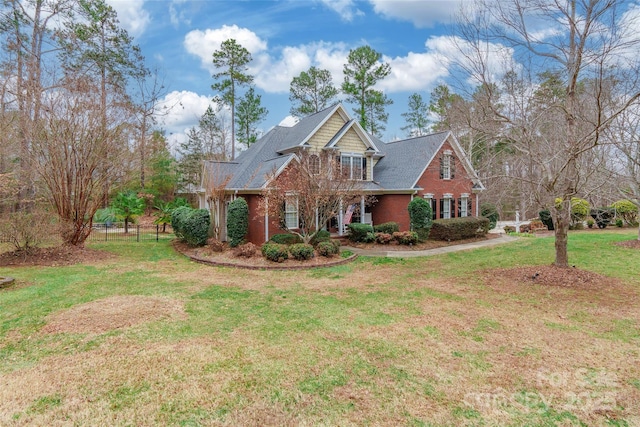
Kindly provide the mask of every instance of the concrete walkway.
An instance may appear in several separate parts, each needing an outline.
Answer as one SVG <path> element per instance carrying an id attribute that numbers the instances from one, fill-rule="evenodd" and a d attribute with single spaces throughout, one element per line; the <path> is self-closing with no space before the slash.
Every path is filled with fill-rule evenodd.
<path id="1" fill-rule="evenodd" d="M 361 256 L 400 258 L 420 257 L 437 255 L 452 252 L 475 249 L 485 247 L 493 246 L 514 241 L 519 238 L 504 234 L 499 237 L 487 240 L 464 244 L 446 246 L 438 248 L 425 250 L 399 251 L 369 250 L 347 246 L 341 247 Z"/>

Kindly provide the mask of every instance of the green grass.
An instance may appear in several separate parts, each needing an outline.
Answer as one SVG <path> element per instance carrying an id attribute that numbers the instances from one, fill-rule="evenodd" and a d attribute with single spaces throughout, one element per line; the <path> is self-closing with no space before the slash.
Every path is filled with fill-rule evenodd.
<path id="1" fill-rule="evenodd" d="M 633 232 L 571 233 L 570 258 L 578 267 L 621 279 L 621 287 L 599 294 L 533 285 L 513 290 L 488 286 L 482 281 L 489 269 L 548 264 L 554 259 L 552 238 L 523 239 L 505 245 L 426 258 L 361 258 L 352 264 L 307 271 L 250 271 L 202 266 L 174 252 L 168 242 L 95 243 L 90 246 L 115 255 L 90 266 L 0 268 L 0 274 L 16 277 L 17 285 L 0 291 L 0 371 L 0 425 L 95 424 L 124 425 L 289 425 L 550 425 L 633 425 L 640 410 L 640 368 L 632 361 L 640 357 L 640 324 L 633 314 L 640 310 L 640 256 L 637 251 L 614 246 L 615 242 L 635 237 Z M 183 304 L 184 317 L 159 319 L 101 333 L 77 332 L 43 333 L 51 315 L 115 295 L 136 295 L 165 298 Z M 599 413 L 565 405 L 571 393 L 610 393 L 616 404 Z"/>

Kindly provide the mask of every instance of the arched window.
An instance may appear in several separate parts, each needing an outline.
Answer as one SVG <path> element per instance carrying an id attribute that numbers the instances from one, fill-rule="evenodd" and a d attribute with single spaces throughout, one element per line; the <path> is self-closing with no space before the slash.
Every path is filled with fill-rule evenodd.
<path id="1" fill-rule="evenodd" d="M 309 158 L 309 169 L 310 173 L 316 175 L 320 173 L 320 159 L 318 155 L 312 154 Z"/>

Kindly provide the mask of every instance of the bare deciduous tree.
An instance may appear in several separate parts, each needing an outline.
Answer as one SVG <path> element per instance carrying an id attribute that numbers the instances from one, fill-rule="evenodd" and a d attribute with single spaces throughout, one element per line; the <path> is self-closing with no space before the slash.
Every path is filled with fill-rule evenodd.
<path id="1" fill-rule="evenodd" d="M 31 160 L 48 191 L 47 195 L 58 216 L 60 223 L 60 233 L 64 243 L 69 245 L 82 246 L 91 231 L 93 215 L 101 205 L 106 182 L 113 182 L 120 173 L 119 166 L 123 164 L 126 145 L 121 136 L 125 112 L 117 108 L 108 108 L 106 116 L 102 108 L 99 87 L 86 79 L 67 80 L 65 85 L 43 99 L 42 120 L 32 143 Z"/>
<path id="2" fill-rule="evenodd" d="M 458 43 L 465 60 L 465 70 L 480 84 L 490 91 L 497 87 L 496 69 L 492 65 L 493 55 L 502 51 L 506 64 L 508 55 L 513 55 L 511 86 L 506 92 L 506 108 L 494 108 L 493 112 L 502 122 L 501 135 L 495 136 L 508 140 L 510 148 L 515 154 L 512 161 L 520 164 L 514 170 L 527 170 L 527 175 L 509 176 L 528 183 L 529 190 L 541 207 L 551 207 L 555 228 L 555 266 L 569 267 L 567 248 L 570 219 L 571 199 L 581 192 L 587 179 L 597 165 L 589 165 L 583 159 L 602 142 L 602 134 L 615 119 L 639 98 L 640 93 L 638 57 L 635 53 L 640 45 L 640 37 L 632 29 L 638 18 L 625 13 L 625 2 L 615 0 L 599 1 L 573 0 L 562 2 L 512 0 L 499 2 L 477 0 L 471 13 L 462 13 Z M 551 71 L 558 84 L 550 89 L 542 86 L 548 80 L 535 71 Z M 500 106 L 505 100 L 505 95 L 489 92 L 487 96 L 502 102 L 489 102 L 488 106 Z M 554 203 L 555 198 L 561 198 L 559 206 Z M 549 90 L 558 87 L 560 91 Z"/>
<path id="3" fill-rule="evenodd" d="M 299 151 L 283 172 L 277 176 L 275 170 L 268 176 L 268 184 L 263 193 L 261 211 L 280 219 L 283 226 L 291 232 L 300 236 L 305 243 L 309 242 L 317 232 L 325 226 L 331 219 L 339 214 L 341 208 L 354 203 L 359 203 L 363 196 L 362 181 L 351 178 L 342 173 L 339 161 L 328 153 L 310 153 L 305 150 Z M 285 214 L 285 208 L 286 204 L 295 204 L 298 221 L 294 226 L 286 227 Z"/>

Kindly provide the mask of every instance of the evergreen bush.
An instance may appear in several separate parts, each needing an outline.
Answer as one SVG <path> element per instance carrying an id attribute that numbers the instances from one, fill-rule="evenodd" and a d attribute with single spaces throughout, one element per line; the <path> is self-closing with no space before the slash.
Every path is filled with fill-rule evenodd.
<path id="1" fill-rule="evenodd" d="M 315 247 L 316 246 L 320 243 L 326 241 L 330 240 L 330 232 L 326 230 L 318 230 L 310 240 L 310 244 Z"/>
<path id="2" fill-rule="evenodd" d="M 298 243 L 290 246 L 289 251 L 293 258 L 300 261 L 307 260 L 311 259 L 314 255 L 314 248 L 312 245 L 303 243 Z"/>
<path id="3" fill-rule="evenodd" d="M 480 207 L 480 212 L 481 216 L 489 219 L 489 230 L 494 229 L 496 226 L 499 219 L 499 214 L 495 205 L 491 203 L 483 203 Z"/>
<path id="4" fill-rule="evenodd" d="M 619 200 L 611 206 L 615 211 L 617 215 L 621 216 L 625 223 L 630 226 L 634 226 L 634 227 L 638 225 L 638 207 L 634 203 L 629 200 Z"/>
<path id="5" fill-rule="evenodd" d="M 286 245 L 270 242 L 266 242 L 268 243 L 263 244 L 261 250 L 262 254 L 267 260 L 280 263 L 287 259 L 288 259 L 288 250 Z"/>
<path id="6" fill-rule="evenodd" d="M 398 223 L 394 222 L 387 222 L 385 223 L 379 224 L 374 226 L 373 228 L 375 233 L 379 233 L 392 234 L 396 232 L 400 231 Z"/>
<path id="7" fill-rule="evenodd" d="M 552 231 L 554 230 L 554 227 L 552 218 L 551 214 L 549 210 L 543 210 L 539 212 L 539 218 L 542 223 L 547 227 L 547 230 Z"/>
<path id="8" fill-rule="evenodd" d="M 418 233 L 411 231 L 406 231 L 402 232 L 396 232 L 392 234 L 393 239 L 397 241 L 400 245 L 412 245 L 418 243 Z"/>
<path id="9" fill-rule="evenodd" d="M 325 241 L 318 243 L 316 249 L 319 255 L 326 257 L 331 257 L 339 253 L 340 249 L 339 242 L 330 240 L 331 241 Z"/>
<path id="10" fill-rule="evenodd" d="M 290 233 L 282 233 L 271 236 L 270 240 L 271 242 L 286 245 L 290 245 L 298 243 L 302 243 L 302 239 L 299 235 Z"/>
<path id="11" fill-rule="evenodd" d="M 427 240 L 432 224 L 432 211 L 430 203 L 426 200 L 422 198 L 415 198 L 409 203 L 408 208 L 410 219 L 410 223 L 411 229 L 417 233 L 417 237 L 422 241 Z"/>
<path id="12" fill-rule="evenodd" d="M 177 238 L 192 246 L 201 246 L 205 245 L 207 241 L 210 222 L 209 212 L 204 209 L 194 209 L 184 206 L 175 209 L 172 213 L 171 225 Z"/>
<path id="13" fill-rule="evenodd" d="M 601 229 L 603 229 L 607 227 L 614 217 L 615 213 L 614 208 L 603 207 L 591 209 L 590 213 L 591 217 L 595 220 L 596 225 Z"/>
<path id="14" fill-rule="evenodd" d="M 243 198 L 237 198 L 230 203 L 228 208 L 227 225 L 227 230 L 229 242 L 229 246 L 233 248 L 242 243 L 248 231 L 248 227 L 249 211 L 247 201 Z"/>
<path id="15" fill-rule="evenodd" d="M 356 242 L 371 242 L 375 240 L 375 236 L 373 232 L 373 227 L 368 224 L 357 223 L 353 223 L 348 225 L 349 231 L 349 240 Z"/>
<path id="16" fill-rule="evenodd" d="M 464 218 L 441 219 L 434 221 L 431 230 L 431 238 L 438 240 L 446 240 L 450 241 L 466 239 L 485 235 L 488 231 L 490 222 L 488 218 L 482 217 L 462 217 Z"/>

